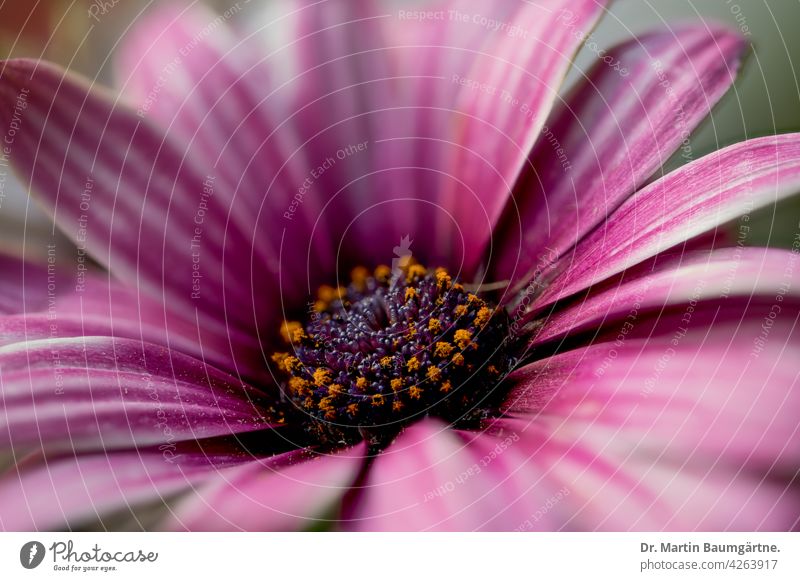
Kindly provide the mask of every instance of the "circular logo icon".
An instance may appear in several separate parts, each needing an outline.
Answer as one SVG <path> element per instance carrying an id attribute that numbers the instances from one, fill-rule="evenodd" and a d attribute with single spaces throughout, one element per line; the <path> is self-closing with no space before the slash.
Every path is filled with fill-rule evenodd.
<path id="1" fill-rule="evenodd" d="M 27 569 L 33 569 L 40 565 L 45 556 L 45 548 L 43 544 L 37 541 L 30 541 L 23 545 L 20 551 L 20 561 L 23 567 Z"/>

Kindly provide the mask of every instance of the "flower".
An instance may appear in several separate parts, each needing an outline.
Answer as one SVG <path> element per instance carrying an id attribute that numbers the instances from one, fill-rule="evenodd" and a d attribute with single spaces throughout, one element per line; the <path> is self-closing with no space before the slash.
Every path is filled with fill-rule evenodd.
<path id="1" fill-rule="evenodd" d="M 292 29 L 291 41 L 271 48 L 262 34 L 232 27 L 243 15 L 170 7 L 153 12 L 125 40 L 119 59 L 119 97 L 44 61 L 8 60 L 0 73 L 0 109 L 7 148 L 4 156 L 77 246 L 67 268 L 54 248 L 43 266 L 5 256 L 0 376 L 2 437 L 14 464 L 0 481 L 3 529 L 16 530 L 92 526 L 170 529 L 520 530 L 791 529 L 798 527 L 797 368 L 798 252 L 744 247 L 750 212 L 800 189 L 800 135 L 753 138 L 656 175 L 686 137 L 733 82 L 745 45 L 735 32 L 703 22 L 647 33 L 597 55 L 599 60 L 563 99 L 556 93 L 572 57 L 605 8 L 594 0 L 450 4 L 441 10 L 386 13 L 366 3 L 328 1 L 276 15 L 266 36 Z M 726 239 L 720 227 L 738 219 L 738 235 Z"/>

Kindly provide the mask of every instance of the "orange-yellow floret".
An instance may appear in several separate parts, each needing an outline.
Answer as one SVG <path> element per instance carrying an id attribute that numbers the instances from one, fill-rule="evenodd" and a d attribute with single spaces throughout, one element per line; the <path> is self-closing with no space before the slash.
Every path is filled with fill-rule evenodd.
<path id="1" fill-rule="evenodd" d="M 314 381 L 315 385 L 322 387 L 327 385 L 331 382 L 332 375 L 330 370 L 322 368 L 319 368 L 314 371 L 313 376 Z"/>
<path id="2" fill-rule="evenodd" d="M 299 342 L 306 337 L 306 335 L 301 324 L 295 321 L 285 321 L 281 326 L 280 332 L 283 340 L 288 343 L 294 343 Z"/>
<path id="3" fill-rule="evenodd" d="M 392 390 L 395 392 L 399 391 L 403 386 L 403 380 L 399 378 L 395 378 L 390 381 L 390 385 Z"/>
<path id="4" fill-rule="evenodd" d="M 458 353 L 454 354 L 451 360 L 454 365 L 458 366 L 462 366 L 464 363 L 464 358 L 462 354 L 461 353 Z"/>
<path id="5" fill-rule="evenodd" d="M 457 329 L 454 335 L 454 339 L 457 344 L 462 350 L 466 348 L 470 343 L 472 338 L 471 332 L 465 329 Z"/>
<path id="6" fill-rule="evenodd" d="M 434 355 L 438 357 L 448 357 L 454 348 L 450 343 L 446 342 L 436 342 L 434 349 Z"/>
<path id="7" fill-rule="evenodd" d="M 434 382 L 438 382 L 441 378 L 442 374 L 441 369 L 435 366 L 429 366 L 427 370 L 427 377 L 430 381 Z"/>
<path id="8" fill-rule="evenodd" d="M 435 333 L 440 331 L 441 329 L 441 321 L 437 318 L 431 318 L 428 322 L 428 329 L 431 331 Z"/>
<path id="9" fill-rule="evenodd" d="M 367 388 L 368 382 L 366 378 L 362 377 L 358 377 L 356 380 L 355 384 L 358 389 L 363 391 Z"/>
<path id="10" fill-rule="evenodd" d="M 363 291 L 366 289 L 366 282 L 370 275 L 369 270 L 363 266 L 359 266 L 352 269 L 351 274 L 351 279 L 354 285 L 358 290 Z"/>
<path id="11" fill-rule="evenodd" d="M 374 394 L 371 398 L 371 404 L 374 406 L 382 406 L 385 402 L 384 396 L 381 394 Z"/>
<path id="12" fill-rule="evenodd" d="M 480 308 L 475 318 L 475 324 L 481 327 L 485 326 L 488 323 L 492 316 L 492 311 L 489 307 L 485 307 L 485 306 Z"/>
<path id="13" fill-rule="evenodd" d="M 419 369 L 420 367 L 420 363 L 418 359 L 416 357 L 412 357 L 407 361 L 406 365 L 408 370 L 411 371 L 415 371 Z"/>
<path id="14" fill-rule="evenodd" d="M 385 265 L 380 265 L 374 270 L 374 275 L 375 279 L 381 282 L 387 282 L 391 276 L 392 272 L 390 267 Z"/>
<path id="15" fill-rule="evenodd" d="M 421 395 L 423 391 L 422 389 L 415 385 L 409 388 L 409 397 L 413 399 L 420 399 Z"/>
<path id="16" fill-rule="evenodd" d="M 423 277 L 427 274 L 427 269 L 423 266 L 419 264 L 413 264 L 408 267 L 406 278 L 407 282 L 411 282 L 417 277 Z"/>

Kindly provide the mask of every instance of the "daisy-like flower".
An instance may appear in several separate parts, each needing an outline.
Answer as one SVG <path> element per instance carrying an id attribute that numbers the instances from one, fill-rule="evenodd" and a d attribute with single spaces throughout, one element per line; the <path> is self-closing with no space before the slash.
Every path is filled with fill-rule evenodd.
<path id="1" fill-rule="evenodd" d="M 684 164 L 665 176 L 657 173 L 675 151 L 692 158 L 687 137 L 731 85 L 746 46 L 734 31 L 702 22 L 649 32 L 597 54 L 597 63 L 562 97 L 558 91 L 571 59 L 605 9 L 599 0 L 529 2 L 453 2 L 424 12 L 330 0 L 287 4 L 263 32 L 232 23 L 256 22 L 243 6 L 219 16 L 196 6 L 155 10 L 124 37 L 118 56 L 118 95 L 42 61 L 8 60 L 0 73 L 3 156 L 76 245 L 70 258 L 53 248 L 45 265 L 3 257 L 0 365 L 0 435 L 13 463 L 0 479 L 0 527 L 10 530 L 74 528 L 436 530 L 794 529 L 798 524 L 797 367 L 800 238 L 790 252 L 745 247 L 751 211 L 800 190 L 800 135 L 779 135 L 747 140 Z M 719 233 L 734 222 L 733 238 Z"/>

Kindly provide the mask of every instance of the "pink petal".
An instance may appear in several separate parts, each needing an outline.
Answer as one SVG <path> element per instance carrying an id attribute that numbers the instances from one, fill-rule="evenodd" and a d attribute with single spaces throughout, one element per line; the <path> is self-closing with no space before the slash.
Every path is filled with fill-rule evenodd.
<path id="1" fill-rule="evenodd" d="M 603 12 L 605 2 L 597 0 L 553 0 L 546 3 L 492 3 L 489 12 L 480 14 L 506 24 L 507 28 L 491 33 L 467 70 L 446 70 L 450 83 L 454 73 L 494 88 L 494 94 L 465 87 L 459 91 L 454 108 L 465 116 L 459 120 L 455 139 L 464 148 L 452 148 L 453 171 L 477 197 L 484 211 L 480 213 L 460 201 L 452 206 L 462 231 L 470 233 L 468 244 L 481 243 L 481 251 L 491 239 L 492 232 L 509 197 L 515 182 L 526 167 L 527 158 L 535 142 L 541 139 L 541 129 L 557 97 L 563 78 L 571 67 L 574 54 Z M 467 271 L 482 257 L 475 247 L 467 247 Z M 470 1 L 468 15 L 476 14 L 475 3 Z M 448 185 L 455 194 L 456 189 L 451 179 Z M 464 23 L 458 22 L 457 27 L 464 27 Z M 515 35 L 512 30 L 522 31 Z"/>
<path id="2" fill-rule="evenodd" d="M 732 84 L 746 44 L 735 32 L 722 27 L 703 25 L 683 25 L 667 31 L 652 32 L 628 41 L 608 51 L 549 118 L 546 129 L 530 156 L 528 170 L 516 187 L 516 207 L 508 206 L 501 236 L 505 236 L 503 250 L 498 256 L 496 279 L 524 279 L 544 259 L 554 260 L 603 220 L 668 159 Z M 519 229 L 524 233 L 520 242 Z"/>
<path id="3" fill-rule="evenodd" d="M 196 319 L 189 320 L 132 287 L 120 284 L 94 273 L 86 273 L 84 279 L 70 278 L 59 270 L 56 280 L 54 296 L 47 298 L 48 286 L 45 273 L 42 285 L 33 281 L 26 286 L 28 296 L 40 296 L 35 308 L 26 309 L 24 314 L 0 317 L 0 345 L 50 338 L 98 336 L 135 339 L 148 343 L 156 343 L 203 360 L 231 373 L 239 373 L 246 377 L 264 378 L 265 372 L 260 349 L 238 347 L 234 357 L 227 337 L 214 333 L 204 333 Z M 247 345 L 251 339 L 242 332 L 230 330 L 228 334 L 234 344 Z"/>
<path id="4" fill-rule="evenodd" d="M 47 304 L 47 269 L 45 265 L 39 265 L 11 256 L 0 253 L 0 271 L 2 275 L 0 279 L 0 314 L 4 315 L 38 310 L 44 308 Z"/>
<path id="5" fill-rule="evenodd" d="M 647 316 L 653 316 L 670 308 L 691 307 L 693 312 L 699 303 L 711 301 L 721 302 L 738 300 L 771 304 L 784 286 L 789 289 L 782 292 L 783 299 L 800 298 L 800 269 L 792 268 L 798 258 L 795 253 L 783 250 L 740 247 L 673 255 L 661 255 L 658 265 L 637 272 L 627 271 L 621 280 L 612 280 L 594 289 L 547 317 L 532 343 L 539 344 L 547 341 L 562 340 L 567 336 L 614 325 L 626 335 L 638 321 Z"/>
<path id="6" fill-rule="evenodd" d="M 561 259 L 554 267 L 559 273 L 536 301 L 536 305 L 542 306 L 586 288 L 677 245 L 710 231 L 742 214 L 784 198 L 800 190 L 800 134 L 787 134 L 749 140 L 720 150 L 684 166 L 644 188 L 628 200 L 600 227 L 577 244 L 573 252 Z M 545 278 L 554 274 L 545 272 Z"/>
<path id="7" fill-rule="evenodd" d="M 510 530 L 519 526 L 526 514 L 533 513 L 539 504 L 558 491 L 550 489 L 548 482 L 541 482 L 539 470 L 518 445 L 519 436 L 493 438 L 489 436 L 453 431 L 439 421 L 427 420 L 408 427 L 385 451 L 378 455 L 370 469 L 360 497 L 355 505 L 347 527 L 354 530 L 405 531 L 443 531 Z"/>
<path id="8" fill-rule="evenodd" d="M 277 322 L 260 314 L 255 322 L 254 303 L 269 303 L 270 290 L 250 285 L 251 234 L 229 226 L 224 198 L 214 197 L 213 174 L 196 159 L 186 158 L 184 146 L 164 136 L 154 125 L 114 101 L 105 92 L 53 65 L 25 60 L 5 61 L 0 79 L 0 118 L 7 124 L 19 115 L 18 95 L 27 95 L 24 119 L 15 138 L 10 159 L 17 170 L 54 215 L 59 226 L 76 240 L 82 224 L 87 233 L 85 247 L 99 262 L 136 289 L 150 294 L 177 313 L 198 314 L 200 328 L 211 337 L 215 333 L 230 340 L 236 348 L 236 337 L 228 335 L 228 329 L 247 331 L 250 347 L 258 347 L 253 329 L 259 321 L 268 327 Z M 270 277 L 258 278 L 270 286 L 276 286 Z"/>
<path id="9" fill-rule="evenodd" d="M 164 525 L 166 529 L 218 531 L 224 530 L 275 531 L 311 529 L 318 527 L 329 527 L 335 523 L 343 496 L 355 481 L 364 461 L 365 447 L 361 444 L 336 454 L 320 456 L 307 459 L 294 455 L 286 466 L 267 465 L 255 462 L 218 473 L 176 506 L 173 514 Z"/>
<path id="10" fill-rule="evenodd" d="M 0 391 L 2 406 L 0 413 L 0 439 L 15 449 L 30 447 L 49 449 L 106 449 L 126 446 L 168 443 L 178 440 L 195 439 L 269 428 L 253 400 L 261 396 L 258 392 L 198 360 L 161 347 L 129 340 L 103 337 L 80 337 L 72 339 L 48 339 L 8 345 L 0 348 Z"/>
<path id="11" fill-rule="evenodd" d="M 621 341 L 600 343 L 532 363 L 509 378 L 517 384 L 507 400 L 509 418 L 498 423 L 506 429 L 533 433 L 530 452 L 538 458 L 547 448 L 556 451 L 550 475 L 572 491 L 563 528 L 627 530 L 791 530 L 799 524 L 800 500 L 793 482 L 800 457 L 795 409 L 800 405 L 800 379 L 794 359 L 800 337 L 796 330 L 800 311 L 796 303 L 775 301 L 782 311 L 772 318 L 775 307 L 752 308 L 742 317 L 722 316 L 710 326 L 696 322 L 698 311 L 674 318 L 663 318 L 654 330 L 647 329 Z"/>
<path id="12" fill-rule="evenodd" d="M 293 131 L 282 128 L 282 102 L 287 98 L 269 68 L 279 68 L 278 56 L 270 58 L 253 37 L 237 37 L 229 27 L 227 18 L 199 4 L 189 6 L 159 5 L 138 22 L 124 41 L 117 64 L 118 83 L 124 96 L 132 100 L 141 116 L 165 124 L 168 134 L 187 144 L 189 158 L 203 162 L 217 178 L 215 195 L 221 202 L 230 225 L 259 241 L 252 249 L 254 264 L 277 274 L 275 257 L 279 251 L 284 228 L 276 226 L 310 167 L 303 156 L 294 156 L 298 143 Z M 290 293 L 301 290 L 302 272 L 300 268 L 297 283 L 286 281 Z M 288 262 L 282 269 L 285 282 L 296 265 Z M 213 35 L 206 32 L 213 25 Z M 252 12 L 253 6 L 244 9 Z"/>
<path id="13" fill-rule="evenodd" d="M 158 501 L 165 502 L 170 496 L 189 488 L 213 474 L 212 469 L 236 463 L 234 458 L 182 455 L 178 457 L 165 448 L 164 453 L 128 451 L 72 456 L 38 462 L 28 462 L 5 474 L 0 481 L 0 529 L 6 531 L 69 530 L 87 521 L 102 520 L 114 511 L 128 511 L 140 504 Z"/>

